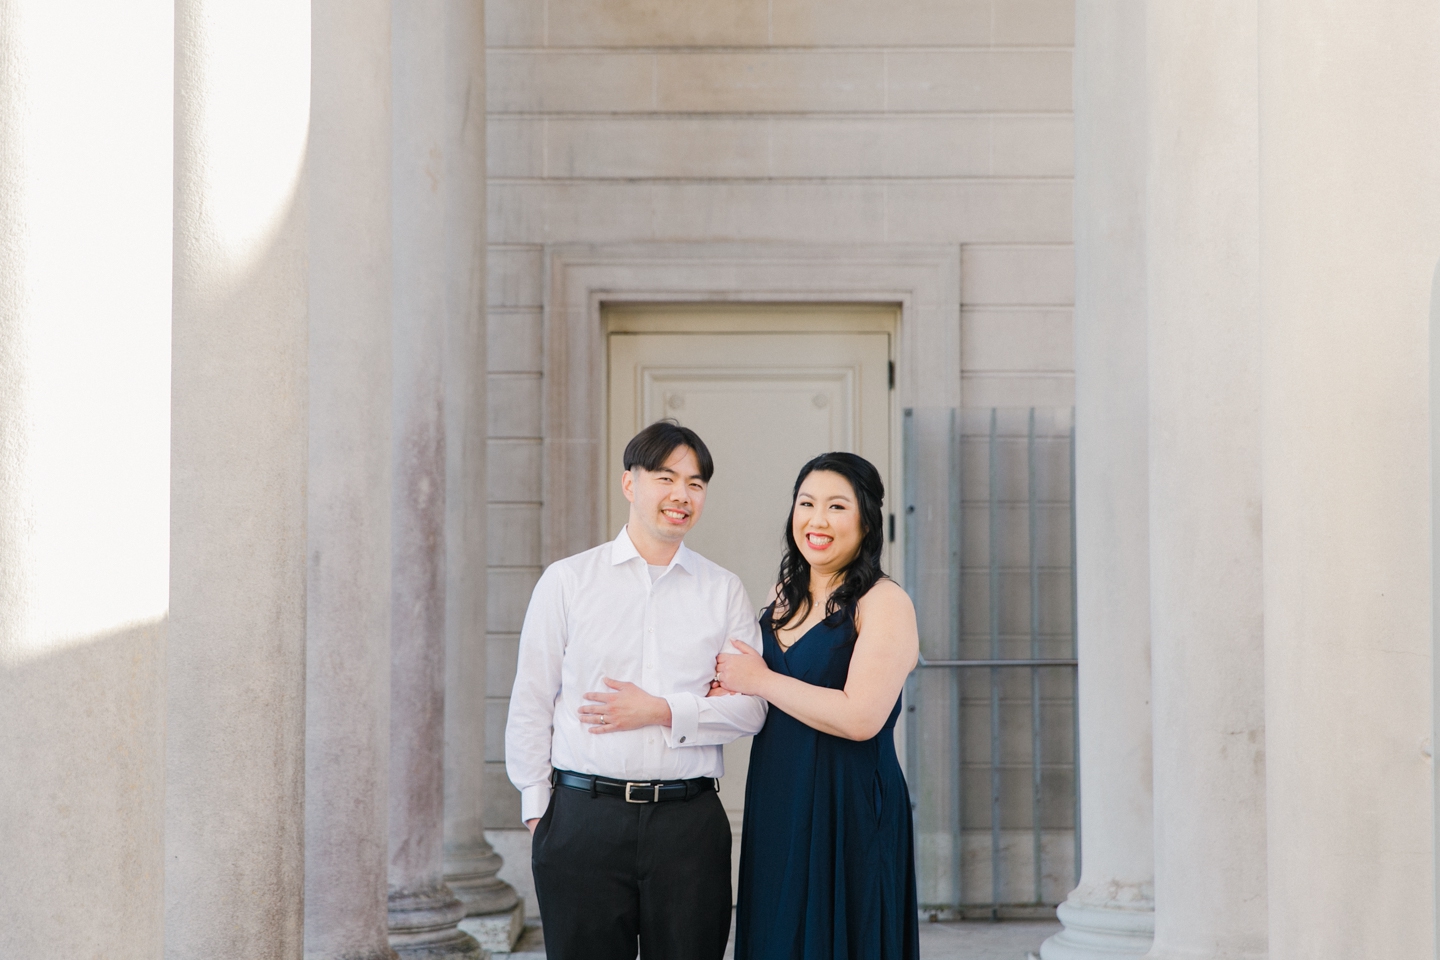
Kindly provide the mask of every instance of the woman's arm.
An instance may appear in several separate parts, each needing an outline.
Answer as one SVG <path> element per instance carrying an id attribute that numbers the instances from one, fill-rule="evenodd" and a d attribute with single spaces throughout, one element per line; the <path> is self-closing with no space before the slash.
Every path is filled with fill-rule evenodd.
<path id="1" fill-rule="evenodd" d="M 869 740 L 883 728 L 908 675 L 918 661 L 918 633 L 913 605 L 902 589 L 892 581 L 880 580 L 859 602 L 856 617 L 859 631 L 843 691 L 813 685 L 771 671 L 758 653 L 751 651 L 718 657 L 718 671 L 727 690 L 756 695 L 819 731 L 857 741 Z"/>

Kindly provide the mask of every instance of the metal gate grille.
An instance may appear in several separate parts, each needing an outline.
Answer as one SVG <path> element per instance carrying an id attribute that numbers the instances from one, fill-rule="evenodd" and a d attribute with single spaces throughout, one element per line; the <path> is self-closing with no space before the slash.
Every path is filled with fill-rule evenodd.
<path id="1" fill-rule="evenodd" d="M 905 757 L 915 810 L 920 909 L 938 919 L 1047 916 L 1075 885 L 1079 864 L 1074 625 L 1073 409 L 918 409 L 904 410 L 904 514 L 907 587 L 916 605 L 921 635 L 921 663 L 906 684 Z"/>

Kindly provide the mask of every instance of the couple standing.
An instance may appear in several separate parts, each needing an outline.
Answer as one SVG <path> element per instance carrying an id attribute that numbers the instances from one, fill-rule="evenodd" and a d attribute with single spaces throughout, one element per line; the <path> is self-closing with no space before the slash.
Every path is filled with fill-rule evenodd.
<path id="1" fill-rule="evenodd" d="M 900 691 L 919 654 L 916 619 L 908 596 L 881 571 L 883 486 L 874 465 L 851 453 L 826 453 L 804 465 L 796 482 L 777 585 L 758 621 L 738 577 L 686 548 L 682 540 L 701 515 L 714 464 L 695 432 L 663 420 L 640 431 L 625 448 L 622 487 L 630 505 L 627 524 L 614 541 L 550 565 L 537 584 L 524 622 L 506 732 L 506 770 L 522 795 L 522 816 L 533 834 L 532 865 L 550 960 L 634 960 L 638 947 L 646 960 L 721 960 L 729 934 L 731 831 L 717 793 L 724 743 L 753 733 L 736 910 L 736 960 L 913 960 L 919 956 L 910 800 L 892 742 Z"/>

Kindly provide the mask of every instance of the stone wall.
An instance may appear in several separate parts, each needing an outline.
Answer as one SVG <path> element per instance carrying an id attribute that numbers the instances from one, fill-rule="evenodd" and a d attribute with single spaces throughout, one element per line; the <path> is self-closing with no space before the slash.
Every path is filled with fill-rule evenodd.
<path id="1" fill-rule="evenodd" d="M 1072 401 L 1071 96 L 1072 0 L 737 0 L 721 4 L 654 4 L 616 0 L 490 0 L 487 4 L 489 263 L 489 685 L 487 826 L 518 829 L 518 797 L 503 772 L 504 721 L 521 619 L 540 568 L 543 249 L 545 244 L 646 242 L 937 243 L 957 245 L 961 256 L 963 393 L 967 406 L 1069 406 Z"/>

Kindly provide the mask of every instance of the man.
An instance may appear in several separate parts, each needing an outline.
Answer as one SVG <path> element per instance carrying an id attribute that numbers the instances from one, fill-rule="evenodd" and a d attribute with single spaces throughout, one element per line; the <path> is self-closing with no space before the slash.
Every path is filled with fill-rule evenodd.
<path id="1" fill-rule="evenodd" d="M 713 466 L 709 452 L 694 431 L 663 420 L 637 433 L 625 449 L 622 488 L 630 504 L 627 524 L 613 541 L 550 565 L 535 588 L 524 623 L 506 731 L 506 771 L 522 795 L 522 816 L 533 834 L 532 863 L 549 960 L 634 960 L 638 944 L 646 960 L 721 960 L 729 931 L 731 831 L 716 790 L 723 771 L 722 744 L 759 731 L 765 719 L 765 701 L 747 696 L 707 697 L 717 657 L 731 637 L 761 648 L 756 615 L 738 577 L 686 548 L 682 541 L 701 515 Z"/>

